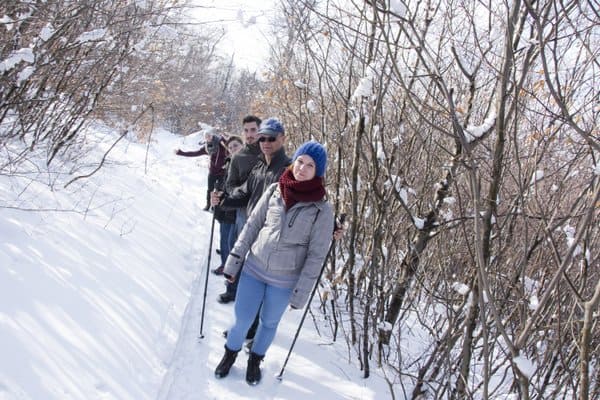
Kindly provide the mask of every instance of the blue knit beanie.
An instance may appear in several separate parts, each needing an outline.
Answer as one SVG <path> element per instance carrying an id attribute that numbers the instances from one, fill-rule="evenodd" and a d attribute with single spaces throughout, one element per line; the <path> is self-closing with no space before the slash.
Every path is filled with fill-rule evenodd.
<path id="1" fill-rule="evenodd" d="M 319 177 L 324 177 L 327 161 L 327 153 L 325 147 L 319 143 L 315 141 L 308 141 L 301 145 L 295 152 L 293 158 L 294 163 L 300 155 L 308 155 L 314 160 L 316 172 L 315 175 Z"/>

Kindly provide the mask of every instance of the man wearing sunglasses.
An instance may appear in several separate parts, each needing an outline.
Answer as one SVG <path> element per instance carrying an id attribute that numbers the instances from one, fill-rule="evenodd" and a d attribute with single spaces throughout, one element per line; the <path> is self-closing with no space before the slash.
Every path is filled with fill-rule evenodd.
<path id="1" fill-rule="evenodd" d="M 253 168 L 259 160 L 261 152 L 258 142 L 258 130 L 262 121 L 259 117 L 252 115 L 246 115 L 242 120 L 242 135 L 244 143 L 243 148 L 238 152 L 229 152 L 232 154 L 227 171 L 227 177 L 225 183 L 225 193 L 233 193 L 236 188 L 244 184 Z M 235 232 L 230 236 L 230 240 L 228 244 L 229 249 L 233 246 L 247 219 L 246 212 L 246 205 L 242 207 L 233 209 L 235 212 Z M 224 293 L 219 296 L 219 302 L 223 298 L 225 303 L 235 296 L 235 291 L 231 294 L 229 289 L 230 294 Z M 224 264 L 211 271 L 217 275 L 223 275 Z M 219 207 L 214 208 L 219 210 Z"/>
<path id="2" fill-rule="evenodd" d="M 214 193 L 211 198 L 211 205 L 216 206 L 239 208 L 246 207 L 246 215 L 250 215 L 252 210 L 266 189 L 273 183 L 277 182 L 284 171 L 291 163 L 290 158 L 286 155 L 284 146 L 285 140 L 285 132 L 283 124 L 277 118 L 269 118 L 261 123 L 258 132 L 258 140 L 261 154 L 257 163 L 251 171 L 245 183 L 226 194 L 222 192 Z M 219 296 L 218 301 L 222 303 L 228 303 L 234 300 L 239 274 L 232 283 L 227 282 L 227 291 Z"/>

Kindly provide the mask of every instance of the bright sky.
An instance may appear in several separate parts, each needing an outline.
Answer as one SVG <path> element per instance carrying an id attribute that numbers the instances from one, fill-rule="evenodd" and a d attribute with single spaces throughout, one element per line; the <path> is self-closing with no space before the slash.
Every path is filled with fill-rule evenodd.
<path id="1" fill-rule="evenodd" d="M 220 51 L 227 55 L 234 54 L 234 61 L 238 67 L 246 67 L 252 70 L 260 69 L 261 60 L 268 57 L 269 49 L 267 42 L 270 30 L 271 22 L 275 12 L 277 0 L 255 0 L 251 1 L 233 0 L 196 0 L 196 4 L 201 7 L 194 12 L 194 17 L 204 22 L 209 22 L 211 26 L 225 29 L 226 34 L 219 46 Z"/>

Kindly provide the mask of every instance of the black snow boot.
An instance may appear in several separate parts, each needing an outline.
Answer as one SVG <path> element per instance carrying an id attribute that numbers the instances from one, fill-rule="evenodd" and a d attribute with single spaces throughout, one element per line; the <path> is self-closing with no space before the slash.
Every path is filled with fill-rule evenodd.
<path id="1" fill-rule="evenodd" d="M 264 357 L 253 352 L 251 352 L 249 356 L 247 367 L 246 376 L 246 382 L 250 385 L 257 385 L 261 379 L 261 375 L 260 364 Z"/>
<path id="2" fill-rule="evenodd" d="M 233 351 L 229 349 L 225 345 L 225 353 L 223 357 L 218 365 L 215 370 L 215 377 L 219 378 L 223 378 L 227 376 L 229 372 L 231 367 L 234 363 L 236 359 L 237 355 L 239 351 Z"/>

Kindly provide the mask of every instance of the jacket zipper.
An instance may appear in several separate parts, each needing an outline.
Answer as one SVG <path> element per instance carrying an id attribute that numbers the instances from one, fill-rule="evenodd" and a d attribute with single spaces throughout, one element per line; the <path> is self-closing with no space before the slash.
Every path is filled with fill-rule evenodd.
<path id="1" fill-rule="evenodd" d="M 288 222 L 288 226 L 290 229 L 293 225 L 301 209 L 299 206 L 295 211 L 295 212 L 290 220 L 289 224 Z"/>

